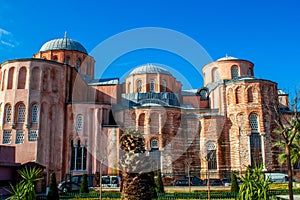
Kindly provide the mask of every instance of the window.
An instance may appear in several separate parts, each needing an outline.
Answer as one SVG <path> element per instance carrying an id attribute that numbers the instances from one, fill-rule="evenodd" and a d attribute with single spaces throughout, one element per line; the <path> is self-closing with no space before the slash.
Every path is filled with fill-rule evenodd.
<path id="1" fill-rule="evenodd" d="M 220 77 L 218 69 L 214 69 L 213 72 L 213 81 L 216 82 L 220 80 Z"/>
<path id="2" fill-rule="evenodd" d="M 15 143 L 17 144 L 21 144 L 24 143 L 24 132 L 22 130 L 18 130 L 16 133 L 16 139 Z"/>
<path id="3" fill-rule="evenodd" d="M 131 82 L 128 83 L 127 93 L 131 93 Z"/>
<path id="4" fill-rule="evenodd" d="M 3 133 L 3 142 L 1 143 L 6 144 L 11 144 L 12 134 L 11 130 L 4 130 Z"/>
<path id="5" fill-rule="evenodd" d="M 24 67 L 22 67 L 19 71 L 18 84 L 17 88 L 20 89 L 25 89 L 26 79 L 27 69 Z"/>
<path id="6" fill-rule="evenodd" d="M 156 81 L 152 80 L 150 82 L 150 92 L 154 92 L 155 90 L 155 82 Z"/>
<path id="7" fill-rule="evenodd" d="M 83 115 L 79 114 L 78 116 L 77 114 L 76 123 L 76 130 L 82 130 L 83 128 Z"/>
<path id="8" fill-rule="evenodd" d="M 31 142 L 37 141 L 38 135 L 38 131 L 36 130 L 30 130 L 28 136 L 28 141 Z"/>
<path id="9" fill-rule="evenodd" d="M 79 140 L 77 143 L 78 144 L 73 144 L 73 140 L 72 142 L 71 147 L 71 170 L 74 171 L 82 170 L 86 170 L 86 158 L 87 152 L 86 147 L 82 146 Z"/>
<path id="10" fill-rule="evenodd" d="M 66 57 L 66 59 L 65 63 L 69 65 L 70 65 L 70 57 Z"/>
<path id="11" fill-rule="evenodd" d="M 216 151 L 216 147 L 215 143 L 211 142 L 209 142 L 209 144 L 208 142 L 206 146 L 207 148 L 207 154 L 208 168 L 209 170 L 213 170 L 217 169 L 217 162 Z"/>
<path id="12" fill-rule="evenodd" d="M 159 148 L 158 141 L 157 139 L 153 139 L 152 141 L 151 139 L 151 148 Z"/>
<path id="13" fill-rule="evenodd" d="M 207 90 L 205 89 L 201 89 L 199 93 L 200 93 L 200 100 L 207 100 L 208 99 Z"/>
<path id="14" fill-rule="evenodd" d="M 247 72 L 247 75 L 252 76 L 252 70 L 249 68 Z"/>
<path id="15" fill-rule="evenodd" d="M 137 83 L 137 92 L 142 92 L 142 81 L 140 79 Z"/>
<path id="16" fill-rule="evenodd" d="M 55 56 L 52 58 L 54 59 L 52 60 L 57 62 L 58 61 L 58 57 L 56 56 Z"/>
<path id="17" fill-rule="evenodd" d="M 11 123 L 12 119 L 11 121 L 12 108 L 11 105 L 7 104 L 9 105 L 6 105 L 5 112 L 5 123 Z"/>
<path id="18" fill-rule="evenodd" d="M 232 79 L 234 79 L 238 77 L 239 75 L 239 71 L 238 66 L 234 65 L 231 67 L 231 75 Z"/>
<path id="19" fill-rule="evenodd" d="M 250 117 L 250 121 L 249 119 L 250 123 L 251 131 L 253 133 L 260 131 L 258 129 L 258 116 L 255 114 L 251 114 Z"/>
<path id="20" fill-rule="evenodd" d="M 39 108 L 37 104 L 34 104 L 32 107 L 32 121 L 31 119 L 32 123 L 38 123 L 39 117 Z"/>
<path id="21" fill-rule="evenodd" d="M 76 63 L 76 67 L 78 71 L 80 71 L 81 61 L 80 59 L 77 59 Z"/>
<path id="22" fill-rule="evenodd" d="M 166 81 L 164 79 L 162 82 L 162 92 L 166 92 L 167 90 Z"/>
<path id="23" fill-rule="evenodd" d="M 262 157 L 261 140 L 261 136 L 258 134 L 254 134 L 250 135 L 250 141 L 251 157 L 251 165 L 252 167 L 259 166 L 262 164 Z"/>
<path id="24" fill-rule="evenodd" d="M 20 104 L 18 107 L 18 121 L 16 122 L 20 123 L 24 123 L 25 121 L 25 105 L 24 104 Z"/>

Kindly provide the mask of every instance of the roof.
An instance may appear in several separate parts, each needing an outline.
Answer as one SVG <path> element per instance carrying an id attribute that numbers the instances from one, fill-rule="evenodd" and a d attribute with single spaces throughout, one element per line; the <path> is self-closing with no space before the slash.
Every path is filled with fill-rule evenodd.
<path id="1" fill-rule="evenodd" d="M 69 38 L 67 38 L 66 33 L 64 37 L 65 38 L 60 38 L 51 40 L 42 45 L 41 49 L 40 47 L 40 52 L 43 52 L 53 50 L 69 50 L 78 51 L 83 53 L 88 54 L 86 49 L 78 42 Z"/>
<path id="2" fill-rule="evenodd" d="M 115 85 L 119 83 L 119 79 L 117 78 L 107 78 L 103 79 L 99 79 L 93 80 L 92 81 L 87 84 L 89 85 Z"/>
<path id="3" fill-rule="evenodd" d="M 222 58 L 217 59 L 217 61 L 232 60 L 238 60 L 238 58 L 232 56 L 228 56 L 227 53 L 225 57 L 220 57 Z"/>
<path id="4" fill-rule="evenodd" d="M 164 74 L 171 75 L 169 71 L 166 69 L 162 67 L 157 64 L 147 64 L 139 66 L 133 70 L 130 74 L 130 75 L 137 74 Z"/>

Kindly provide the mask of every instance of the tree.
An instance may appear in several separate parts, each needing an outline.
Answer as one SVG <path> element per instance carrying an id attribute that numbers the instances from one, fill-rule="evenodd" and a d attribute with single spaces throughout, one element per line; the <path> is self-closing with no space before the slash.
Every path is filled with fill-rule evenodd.
<path id="1" fill-rule="evenodd" d="M 156 189 L 157 193 L 165 193 L 164 189 L 164 185 L 162 179 L 161 172 L 159 169 L 156 182 Z"/>
<path id="2" fill-rule="evenodd" d="M 22 169 L 17 171 L 20 175 L 22 179 L 19 183 L 18 182 L 14 188 L 11 184 L 13 192 L 12 190 L 13 195 L 7 199 L 15 200 L 16 199 L 24 199 L 29 200 L 36 199 L 36 195 L 34 183 L 37 181 L 43 179 L 38 176 L 42 173 L 42 170 L 43 169 L 34 167 L 28 169 L 26 166 Z"/>
<path id="3" fill-rule="evenodd" d="M 55 173 L 52 173 L 50 177 L 50 181 L 48 194 L 47 195 L 47 200 L 59 200 L 59 195 L 56 181 L 56 177 Z"/>
<path id="4" fill-rule="evenodd" d="M 236 172 L 232 171 L 231 172 L 231 192 L 233 192 L 238 193 L 239 191 L 239 185 L 238 185 Z"/>
<path id="5" fill-rule="evenodd" d="M 268 200 L 269 198 L 268 189 L 269 191 L 269 181 L 265 179 L 265 176 L 262 170 L 263 168 L 261 164 L 260 168 L 256 167 L 253 170 L 249 165 L 244 176 L 240 176 L 239 178 L 241 179 L 242 183 L 241 187 L 240 187 L 238 196 L 240 200 Z"/>
<path id="6" fill-rule="evenodd" d="M 89 193 L 88 183 L 87 176 L 86 174 L 83 174 L 82 179 L 80 190 L 80 193 Z"/>
<path id="7" fill-rule="evenodd" d="M 120 137 L 120 146 L 123 155 L 121 155 L 120 164 L 122 172 L 122 184 L 121 195 L 122 199 L 126 200 L 147 199 L 151 199 L 156 197 L 156 191 L 151 189 L 154 184 L 154 178 L 149 177 L 149 172 L 151 172 L 151 163 L 149 157 L 145 153 L 145 146 L 144 139 L 142 134 L 136 131 L 130 130 L 126 130 L 124 134 Z"/>
<path id="8" fill-rule="evenodd" d="M 297 94 L 296 96 L 293 103 L 293 109 L 290 113 L 289 118 L 284 117 L 282 113 L 279 108 L 280 107 L 276 108 L 276 117 L 275 121 L 277 125 L 277 129 L 274 132 L 282 136 L 282 140 L 275 144 L 283 149 L 284 149 L 284 153 L 279 156 L 279 161 L 283 161 L 286 160 L 287 165 L 288 169 L 288 173 L 289 181 L 288 185 L 289 193 L 289 200 L 293 200 L 293 182 L 292 184 L 293 176 L 293 171 L 292 164 L 293 162 L 292 157 L 293 159 L 297 158 L 297 155 L 299 151 L 299 148 L 298 150 L 293 147 L 295 147 L 295 143 L 294 139 L 299 137 L 300 131 L 300 119 L 299 115 L 297 111 L 298 104 L 298 100 L 299 96 Z M 295 153 L 297 154 L 292 154 Z"/>

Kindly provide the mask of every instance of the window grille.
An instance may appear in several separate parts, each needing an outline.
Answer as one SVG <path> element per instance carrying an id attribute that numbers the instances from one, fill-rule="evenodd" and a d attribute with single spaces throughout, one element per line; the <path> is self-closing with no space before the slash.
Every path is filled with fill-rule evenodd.
<path id="1" fill-rule="evenodd" d="M 12 137 L 12 133 L 11 130 L 4 130 L 3 133 L 3 139 L 2 143 L 5 144 L 11 144 Z"/>
<path id="2" fill-rule="evenodd" d="M 37 141 L 38 135 L 38 131 L 36 130 L 30 130 L 28 136 L 28 141 L 31 142 Z"/>
<path id="3" fill-rule="evenodd" d="M 21 144 L 24 143 L 24 132 L 22 130 L 18 130 L 16 133 L 16 139 L 15 143 L 17 144 Z"/>
<path id="4" fill-rule="evenodd" d="M 32 106 L 32 123 L 38 123 L 39 109 L 38 104 L 37 106 L 36 104 Z"/>
<path id="5" fill-rule="evenodd" d="M 18 123 L 24 123 L 25 121 L 25 105 L 21 104 L 20 104 L 18 108 Z"/>

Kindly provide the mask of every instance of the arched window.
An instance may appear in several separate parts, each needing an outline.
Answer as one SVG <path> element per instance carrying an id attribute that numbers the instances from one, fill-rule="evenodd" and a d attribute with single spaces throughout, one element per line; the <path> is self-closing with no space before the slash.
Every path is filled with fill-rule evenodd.
<path id="1" fill-rule="evenodd" d="M 140 80 L 138 80 L 137 85 L 137 92 L 142 92 L 142 81 Z"/>
<path id="2" fill-rule="evenodd" d="M 216 151 L 216 147 L 215 143 L 211 142 L 208 142 L 206 146 L 207 150 L 207 154 L 208 168 L 209 170 L 213 170 L 217 169 L 217 162 Z"/>
<path id="3" fill-rule="evenodd" d="M 19 104 L 18 108 L 17 123 L 24 123 L 25 121 L 25 113 L 26 109 L 24 104 Z"/>
<path id="4" fill-rule="evenodd" d="M 166 82 L 164 79 L 162 82 L 162 92 L 166 92 L 167 91 L 167 87 Z"/>
<path id="5" fill-rule="evenodd" d="M 138 126 L 144 126 L 145 118 L 145 114 L 143 113 L 144 114 L 140 114 L 139 117 L 138 122 Z"/>
<path id="6" fill-rule="evenodd" d="M 5 123 L 11 123 L 12 119 L 11 120 L 12 112 L 12 108 L 10 104 L 7 104 L 5 108 Z"/>
<path id="7" fill-rule="evenodd" d="M 251 165 L 253 169 L 256 166 L 260 166 L 262 163 L 262 155 L 261 140 L 261 136 L 259 134 L 255 133 L 250 135 L 250 141 L 251 159 Z"/>
<path id="8" fill-rule="evenodd" d="M 71 167 L 70 167 L 72 171 L 79 171 L 86 170 L 86 166 L 87 152 L 86 147 L 82 146 L 80 141 L 78 140 L 77 144 L 74 144 L 72 140 L 71 147 Z"/>
<path id="9" fill-rule="evenodd" d="M 258 122 L 258 118 L 257 114 L 251 113 L 253 114 L 250 114 L 249 120 L 252 134 L 253 133 L 257 133 L 259 130 Z"/>
<path id="10" fill-rule="evenodd" d="M 27 71 L 26 67 L 22 67 L 19 71 L 18 81 L 18 85 L 17 89 L 25 89 L 26 81 L 26 77 Z"/>
<path id="11" fill-rule="evenodd" d="M 31 110 L 32 114 L 31 118 L 32 116 L 31 122 L 34 123 L 38 123 L 39 117 L 39 108 L 37 104 L 33 104 L 35 105 L 32 105 L 32 109 Z"/>
<path id="12" fill-rule="evenodd" d="M 242 92 L 242 88 L 240 87 L 239 86 L 236 90 L 235 96 L 236 98 L 236 104 L 238 104 L 242 102 L 242 94 L 243 96 Z"/>
<path id="13" fill-rule="evenodd" d="M 200 96 L 200 100 L 207 100 L 208 98 L 208 93 L 206 89 L 201 89 L 199 92 Z"/>
<path id="14" fill-rule="evenodd" d="M 14 73 L 14 67 L 13 67 L 9 69 L 8 78 L 8 82 L 7 89 L 12 89 L 13 87 Z"/>
<path id="15" fill-rule="evenodd" d="M 81 61 L 80 59 L 77 59 L 76 63 L 76 67 L 78 71 L 80 71 Z"/>
<path id="16" fill-rule="evenodd" d="M 239 75 L 239 69 L 237 65 L 233 65 L 231 68 L 231 75 L 232 79 L 234 79 L 238 77 Z"/>
<path id="17" fill-rule="evenodd" d="M 156 81 L 152 80 L 150 82 L 150 92 L 154 92 L 155 90 L 155 82 Z"/>
<path id="18" fill-rule="evenodd" d="M 248 90 L 248 102 L 253 102 L 253 93 L 252 88 L 251 86 Z"/>
<path id="19" fill-rule="evenodd" d="M 70 65 L 70 57 L 66 57 L 65 63 L 69 65 Z"/>
<path id="20" fill-rule="evenodd" d="M 79 114 L 78 116 L 77 114 L 76 121 L 76 130 L 83 130 L 83 115 Z"/>
<path id="21" fill-rule="evenodd" d="M 218 69 L 214 69 L 213 72 L 213 82 L 216 82 L 220 80 L 220 77 Z"/>

